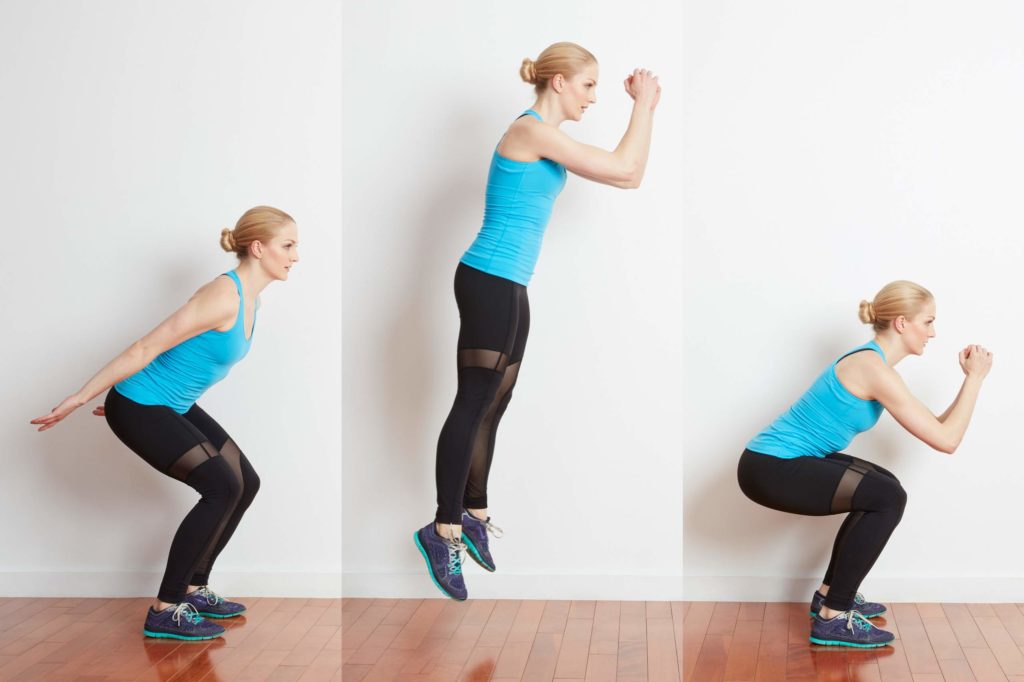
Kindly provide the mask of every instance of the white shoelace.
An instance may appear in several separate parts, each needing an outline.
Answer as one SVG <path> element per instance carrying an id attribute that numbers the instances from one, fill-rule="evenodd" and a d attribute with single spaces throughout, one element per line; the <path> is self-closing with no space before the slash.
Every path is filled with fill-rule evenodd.
<path id="1" fill-rule="evenodd" d="M 489 516 L 486 521 L 483 522 L 487 531 L 492 534 L 496 538 L 501 538 L 503 535 L 503 530 L 495 525 L 491 523 Z"/>
<path id="2" fill-rule="evenodd" d="M 191 604 L 187 602 L 183 602 L 176 605 L 172 617 L 172 621 L 176 622 L 180 626 L 183 617 L 188 624 L 196 624 L 202 621 L 202 618 L 195 607 Z"/>
<path id="3" fill-rule="evenodd" d="M 448 550 L 448 569 L 449 573 L 454 575 L 461 574 L 461 566 L 464 560 L 467 547 L 461 538 L 453 538 L 445 539 Z"/>
<path id="4" fill-rule="evenodd" d="M 208 604 L 212 606 L 217 605 L 226 600 L 215 593 L 206 586 L 201 586 L 196 591 L 196 593 L 205 598 Z"/>
<path id="5" fill-rule="evenodd" d="M 860 629 L 867 631 L 873 627 L 870 623 L 859 611 L 851 609 L 847 613 L 847 629 L 853 631 L 855 622 Z"/>

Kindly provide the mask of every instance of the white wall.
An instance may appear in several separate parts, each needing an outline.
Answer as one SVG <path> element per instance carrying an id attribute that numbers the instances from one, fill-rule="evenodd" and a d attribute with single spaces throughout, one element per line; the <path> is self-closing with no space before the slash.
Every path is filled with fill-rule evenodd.
<path id="1" fill-rule="evenodd" d="M 597 101 L 580 124 L 567 123 L 562 129 L 582 140 L 612 148 L 625 129 L 631 104 L 620 82 L 636 66 L 646 66 L 661 74 L 664 87 L 646 179 L 640 191 L 625 192 L 572 177 L 557 201 L 530 291 L 532 324 L 526 356 L 513 401 L 501 425 L 490 484 L 491 511 L 507 534 L 493 546 L 500 572 L 486 576 L 474 565 L 467 569 L 470 594 L 477 597 L 548 597 L 667 598 L 681 593 L 681 312 L 680 110 L 682 79 L 678 34 L 682 17 L 669 3 L 635 2 L 628 13 L 616 2 L 491 4 L 465 0 L 440 6 L 408 0 L 384 4 L 348 3 L 344 12 L 345 144 L 344 380 L 345 385 L 343 591 L 347 596 L 438 596 L 412 541 L 413 531 L 432 520 L 435 505 L 434 458 L 437 436 L 454 396 L 458 316 L 452 292 L 453 270 L 481 223 L 487 170 L 493 148 L 509 123 L 533 102 L 531 88 L 517 78 L 520 61 L 558 40 L 574 40 L 594 52 L 602 64 Z"/>
<path id="2" fill-rule="evenodd" d="M 1024 550 L 1019 542 L 1020 494 L 1020 335 L 1024 328 L 1019 309 L 1024 141 L 1023 6 L 1009 2 L 978 3 L 967 10 L 953 3 L 822 3 L 788 2 L 689 3 L 683 37 L 687 79 L 684 98 L 685 278 L 685 590 L 687 599 L 805 599 L 822 574 L 840 518 L 802 518 L 761 508 L 743 497 L 735 481 L 736 463 L 746 441 L 801 394 L 827 362 L 871 335 L 856 319 L 857 303 L 894 278 L 909 278 L 927 285 L 938 298 L 937 336 L 922 358 L 910 357 L 897 367 L 915 393 L 937 412 L 946 408 L 962 380 L 955 353 L 967 343 L 984 343 L 995 351 L 995 363 L 966 439 L 952 458 L 929 450 L 885 415 L 876 429 L 856 439 L 848 451 L 894 470 L 910 495 L 905 517 L 863 587 L 870 599 L 1020 602 L 1024 597 Z"/>
<path id="3" fill-rule="evenodd" d="M 0 168 L 4 195 L 3 246 L 0 250 L 0 308 L 6 321 L 2 344 L 3 471 L 0 486 L 0 579 L 3 595 L 154 595 L 174 528 L 198 497 L 188 488 L 152 470 L 114 437 L 104 422 L 81 409 L 55 428 L 39 435 L 27 423 L 79 387 L 101 365 L 183 303 L 200 284 L 235 265 L 218 247 L 219 232 L 252 204 L 267 203 L 289 210 L 299 223 L 302 260 L 288 281 L 265 290 L 251 353 L 199 402 L 233 435 L 262 477 L 262 490 L 218 563 L 213 584 L 227 594 L 331 596 L 340 590 L 340 211 L 340 4 L 332 1 L 113 2 L 17 1 L 4 3 L 0 19 L 0 90 L 5 93 L 0 123 L 4 161 Z"/>

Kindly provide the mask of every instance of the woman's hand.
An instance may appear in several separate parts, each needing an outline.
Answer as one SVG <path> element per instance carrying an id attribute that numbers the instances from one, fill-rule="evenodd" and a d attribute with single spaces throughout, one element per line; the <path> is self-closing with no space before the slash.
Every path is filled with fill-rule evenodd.
<path id="1" fill-rule="evenodd" d="M 54 426 L 76 409 L 85 403 L 77 394 L 66 398 L 47 415 L 33 419 L 30 423 L 36 425 L 41 425 L 38 431 L 44 431 Z"/>
<path id="2" fill-rule="evenodd" d="M 93 415 L 101 417 L 105 417 L 105 407 L 102 405 L 97 405 L 92 412 Z"/>
<path id="3" fill-rule="evenodd" d="M 659 102 L 661 89 L 658 81 L 658 77 L 648 70 L 644 69 L 635 69 L 633 73 L 624 80 L 624 86 L 628 95 L 638 103 L 647 106 L 649 110 L 653 112 Z"/>
<path id="4" fill-rule="evenodd" d="M 988 373 L 992 364 L 992 353 L 983 347 L 977 344 L 968 346 L 959 353 L 959 362 L 962 369 L 967 376 L 974 376 L 983 380 Z"/>

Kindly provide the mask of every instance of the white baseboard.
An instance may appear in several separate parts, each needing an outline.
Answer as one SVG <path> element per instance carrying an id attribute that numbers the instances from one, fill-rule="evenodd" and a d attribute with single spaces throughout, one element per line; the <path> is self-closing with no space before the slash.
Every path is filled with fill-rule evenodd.
<path id="1" fill-rule="evenodd" d="M 0 572 L 0 596 L 11 597 L 143 597 L 155 595 L 162 576 L 156 572 L 123 572 L 97 571 L 93 572 Z M 218 593 L 240 597 L 341 598 L 341 573 L 254 573 L 217 571 L 211 583 Z"/>
<path id="2" fill-rule="evenodd" d="M 481 570 L 465 575 L 471 598 L 493 599 L 604 600 L 644 600 L 653 601 L 680 600 L 682 595 L 682 576 L 533 575 L 487 574 Z M 424 572 L 377 574 L 344 573 L 342 577 L 342 593 L 344 597 L 377 598 L 434 598 L 442 595 Z"/>
<path id="3" fill-rule="evenodd" d="M 918 578 L 896 577 L 869 577 L 859 588 L 871 601 L 894 602 L 1002 603 L 1024 603 L 1024 578 L 1014 577 L 934 577 Z M 806 578 L 686 576 L 683 581 L 683 598 L 689 601 L 807 602 L 820 583 L 820 578 Z"/>

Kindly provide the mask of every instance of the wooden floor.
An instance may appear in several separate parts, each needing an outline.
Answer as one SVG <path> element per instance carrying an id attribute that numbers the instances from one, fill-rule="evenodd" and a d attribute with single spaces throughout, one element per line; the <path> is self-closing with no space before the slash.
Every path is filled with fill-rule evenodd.
<path id="1" fill-rule="evenodd" d="M 3 682 L 28 680 L 97 682 L 111 680 L 172 680 L 176 682 L 246 680 L 332 681 L 341 679 L 341 600 L 261 598 L 241 599 L 249 608 L 244 616 L 218 621 L 229 629 L 224 637 L 199 643 L 145 638 L 141 631 L 150 599 L 44 599 L 0 598 L 0 678 Z"/>
<path id="2" fill-rule="evenodd" d="M 898 635 L 893 646 L 867 650 L 811 645 L 808 640 L 810 625 L 807 603 L 789 604 L 684 602 L 684 680 L 696 682 L 735 681 L 827 681 L 976 682 L 1002 681 L 1024 682 L 1024 604 L 894 604 L 882 618 L 871 621 Z"/>
<path id="3" fill-rule="evenodd" d="M 343 679 L 347 682 L 409 682 L 418 680 L 434 682 L 493 682 L 577 680 L 612 682 L 679 682 L 682 663 L 683 604 L 679 602 L 635 602 L 471 600 L 461 603 L 445 599 L 411 600 L 344 599 L 342 609 L 343 635 Z"/>

